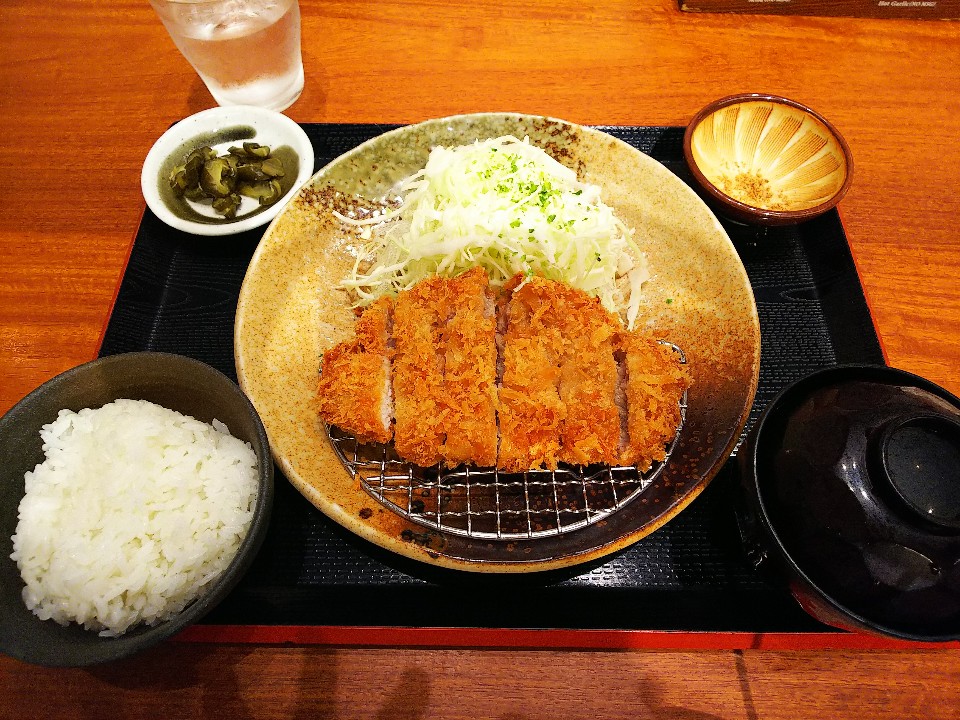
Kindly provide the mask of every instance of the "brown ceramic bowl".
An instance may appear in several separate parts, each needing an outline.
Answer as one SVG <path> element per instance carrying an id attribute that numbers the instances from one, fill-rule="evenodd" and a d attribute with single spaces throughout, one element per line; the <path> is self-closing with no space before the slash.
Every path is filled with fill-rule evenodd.
<path id="1" fill-rule="evenodd" d="M 702 197 L 717 213 L 738 222 L 769 226 L 793 224 L 814 218 L 835 207 L 848 190 L 852 178 L 853 162 L 849 148 L 841 135 L 825 118 L 806 106 L 782 97 L 752 93 L 726 97 L 711 103 L 697 113 L 687 127 L 684 138 L 684 154 Z"/>

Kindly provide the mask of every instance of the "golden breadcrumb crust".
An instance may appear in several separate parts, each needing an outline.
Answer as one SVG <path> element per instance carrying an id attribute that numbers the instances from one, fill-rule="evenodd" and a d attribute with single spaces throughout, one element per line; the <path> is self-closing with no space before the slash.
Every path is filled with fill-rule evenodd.
<path id="1" fill-rule="evenodd" d="M 650 335 L 625 331 L 617 334 L 615 341 L 618 351 L 623 352 L 626 369 L 626 397 L 629 440 L 621 455 L 623 465 L 636 465 L 641 472 L 649 469 L 653 462 L 664 460 L 666 445 L 672 440 L 681 421 L 680 400 L 690 385 L 690 377 L 677 352 L 673 347 L 659 342 Z"/>
<path id="2" fill-rule="evenodd" d="M 496 465 L 498 436 L 496 413 L 496 373 L 497 351 L 495 340 L 496 323 L 494 298 L 490 295 L 488 277 L 482 268 L 477 267 L 448 282 L 450 305 L 444 337 L 444 391 L 440 401 L 445 407 L 446 435 L 440 453 L 450 467 L 467 461 L 483 467 Z"/>
<path id="3" fill-rule="evenodd" d="M 443 460 L 440 451 L 445 436 L 446 414 L 443 398 L 444 355 L 442 351 L 442 337 L 449 305 L 447 279 L 435 276 L 422 281 L 408 291 L 400 293 L 395 301 L 394 330 L 395 350 L 393 372 L 395 412 L 394 447 L 401 457 L 421 466 L 433 465 Z"/>
<path id="4" fill-rule="evenodd" d="M 501 300 L 502 312 L 506 312 L 506 325 L 503 343 L 503 372 L 499 395 L 500 446 L 498 466 L 509 473 L 545 466 L 555 470 L 559 461 L 561 428 L 566 415 L 566 408 L 559 394 L 560 365 L 562 360 L 564 340 L 557 324 L 553 284 L 539 278 L 531 278 L 525 282 L 522 276 L 517 276 L 506 285 Z"/>
<path id="5" fill-rule="evenodd" d="M 356 322 L 355 337 L 328 350 L 323 355 L 317 390 L 318 412 L 326 422 L 351 431 L 362 442 L 388 443 L 392 437 L 392 427 L 388 411 L 384 419 L 384 407 L 389 408 L 390 381 L 389 342 L 390 319 L 393 302 L 391 298 L 381 298 L 367 309 Z"/>
<path id="6" fill-rule="evenodd" d="M 399 457 L 421 466 L 468 463 L 513 472 L 570 465 L 635 465 L 642 471 L 662 460 L 681 420 L 679 403 L 691 380 L 676 351 L 647 333 L 624 331 L 618 317 L 604 308 L 598 299 L 559 282 L 519 275 L 509 281 L 495 300 L 484 269 L 475 268 L 455 278 L 430 277 L 391 301 L 383 298 L 366 310 L 357 322 L 356 337 L 326 352 L 318 391 L 320 414 L 325 421 L 355 434 L 362 441 L 393 442 Z"/>

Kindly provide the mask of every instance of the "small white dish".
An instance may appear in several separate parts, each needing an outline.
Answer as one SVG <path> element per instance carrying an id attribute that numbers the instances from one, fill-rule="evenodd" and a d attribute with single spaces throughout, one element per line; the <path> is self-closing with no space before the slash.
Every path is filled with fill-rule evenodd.
<path id="1" fill-rule="evenodd" d="M 192 234 L 210 236 L 232 235 L 264 225 L 274 218 L 286 203 L 313 174 L 314 154 L 309 138 L 298 124 L 281 113 L 252 106 L 226 106 L 208 109 L 177 122 L 158 139 L 146 156 L 141 175 L 141 184 L 143 195 L 150 210 L 167 225 Z M 245 197 L 236 217 L 227 219 L 217 214 L 208 204 L 175 197 L 169 187 L 169 174 L 193 149 L 208 145 L 221 155 L 244 142 L 253 142 L 270 147 L 275 152 L 282 147 L 286 175 L 281 181 L 286 191 L 283 197 L 271 205 L 260 207 L 256 200 Z M 296 156 L 296 168 L 287 160 Z"/>

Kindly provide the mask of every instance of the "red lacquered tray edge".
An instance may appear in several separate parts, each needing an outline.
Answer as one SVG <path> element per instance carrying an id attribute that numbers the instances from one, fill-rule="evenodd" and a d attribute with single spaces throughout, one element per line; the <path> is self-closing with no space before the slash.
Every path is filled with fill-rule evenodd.
<path id="1" fill-rule="evenodd" d="M 912 641 L 848 632 L 795 633 L 707 632 L 614 630 L 461 628 L 431 627 L 248 625 L 195 625 L 176 635 L 176 641 L 204 643 L 321 646 L 488 648 L 611 650 L 813 650 L 833 649 L 846 650 L 960 649 L 960 641 L 936 643 Z"/>

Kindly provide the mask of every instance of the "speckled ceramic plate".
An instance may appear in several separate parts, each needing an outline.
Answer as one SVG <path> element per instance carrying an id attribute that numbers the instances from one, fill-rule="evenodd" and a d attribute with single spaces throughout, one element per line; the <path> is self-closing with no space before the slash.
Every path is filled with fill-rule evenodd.
<path id="1" fill-rule="evenodd" d="M 597 559 L 624 548 L 656 530 L 687 506 L 708 484 L 734 447 L 745 424 L 757 385 L 760 349 L 759 325 L 752 289 L 736 251 L 718 221 L 692 190 L 656 161 L 608 134 L 557 120 L 513 114 L 476 114 L 434 120 L 386 133 L 341 156 L 317 173 L 271 224 L 252 259 L 240 293 L 235 329 L 235 353 L 239 380 L 265 424 L 276 461 L 292 484 L 318 509 L 363 538 L 402 555 L 444 567 L 489 572 L 524 572 L 557 569 Z M 385 197 L 398 180 L 420 169 L 434 145 L 456 145 L 505 134 L 525 136 L 577 171 L 584 180 L 602 186 L 604 199 L 635 232 L 635 238 L 647 256 L 652 277 L 645 287 L 642 315 L 685 352 L 693 378 L 685 425 L 667 467 L 636 500 L 603 520 L 568 534 L 511 541 L 479 540 L 425 529 L 380 506 L 341 465 L 316 414 L 314 396 L 321 352 L 352 335 L 354 318 L 346 295 L 335 287 L 352 266 L 350 234 L 330 212 L 344 197 L 358 195 L 371 201 Z"/>

